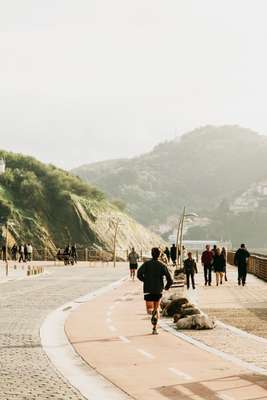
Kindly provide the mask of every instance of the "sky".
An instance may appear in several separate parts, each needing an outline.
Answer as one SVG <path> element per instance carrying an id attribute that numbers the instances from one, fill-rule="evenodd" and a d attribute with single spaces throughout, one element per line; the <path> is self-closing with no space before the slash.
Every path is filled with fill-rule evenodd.
<path id="1" fill-rule="evenodd" d="M 33 155 L 39 159 L 67 169 L 84 164 L 107 159 L 131 157 L 150 150 L 158 143 L 175 137 L 200 126 L 207 125 L 238 124 L 255 130 L 263 134 L 267 133 L 267 55 L 266 48 L 267 26 L 266 22 L 267 0 L 74 0 L 1 0 L 0 25 L 0 148 Z"/>

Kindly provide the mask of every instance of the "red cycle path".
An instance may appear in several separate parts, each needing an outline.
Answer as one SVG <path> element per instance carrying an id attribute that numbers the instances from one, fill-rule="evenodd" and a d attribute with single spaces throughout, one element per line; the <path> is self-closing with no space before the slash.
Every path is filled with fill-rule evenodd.
<path id="1" fill-rule="evenodd" d="M 267 376 L 255 374 L 214 354 L 209 353 L 161 329 L 158 336 L 151 335 L 151 327 L 150 320 L 145 311 L 141 285 L 136 282 L 128 281 L 118 288 L 83 305 L 77 310 L 71 314 L 65 325 L 66 332 L 74 348 L 89 365 L 115 385 L 127 393 L 131 398 L 141 400 L 198 400 L 202 399 L 209 400 L 267 400 Z"/>

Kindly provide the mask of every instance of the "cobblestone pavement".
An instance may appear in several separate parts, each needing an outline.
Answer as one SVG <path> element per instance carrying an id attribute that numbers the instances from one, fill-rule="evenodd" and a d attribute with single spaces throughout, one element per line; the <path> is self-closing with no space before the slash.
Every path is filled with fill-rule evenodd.
<path id="1" fill-rule="evenodd" d="M 232 267 L 228 267 L 228 282 L 224 282 L 222 286 L 205 287 L 203 284 L 203 278 L 200 272 L 197 277 L 197 289 L 189 292 L 191 299 L 205 312 L 210 316 L 227 324 L 243 330 L 244 331 L 263 338 L 267 338 L 267 283 L 251 275 L 248 275 L 247 286 L 243 287 L 237 285 L 236 278 L 236 269 Z M 189 331 L 185 333 L 189 336 L 217 349 L 237 357 L 244 361 L 251 363 L 259 367 L 267 369 L 267 339 L 263 340 L 255 338 L 250 335 L 240 335 L 238 331 L 227 329 L 219 324 L 214 330 L 208 331 Z M 198 271 L 203 272 L 200 266 Z"/>
<path id="2" fill-rule="evenodd" d="M 97 267 L 93 268 L 83 267 L 49 267 L 50 275 L 42 275 L 29 280 L 14 280 L 0 286 L 0 312 L 1 316 L 0 325 L 0 400 L 28 400 L 39 399 L 74 400 L 83 399 L 55 370 L 49 361 L 41 346 L 39 332 L 40 327 L 46 316 L 54 310 L 69 301 L 86 294 L 119 279 L 126 274 L 125 265 L 120 265 L 115 270 L 111 267 Z"/>

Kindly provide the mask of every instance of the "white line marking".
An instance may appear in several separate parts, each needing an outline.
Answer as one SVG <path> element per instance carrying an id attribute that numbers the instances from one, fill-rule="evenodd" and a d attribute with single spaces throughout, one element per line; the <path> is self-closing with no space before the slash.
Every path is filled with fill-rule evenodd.
<path id="1" fill-rule="evenodd" d="M 209 346 L 180 332 L 178 331 L 161 320 L 159 323 L 162 328 L 163 329 L 176 336 L 197 347 L 210 353 L 220 357 L 225 360 L 229 361 L 243 368 L 266 376 L 267 374 L 267 370 L 263 368 L 255 366 L 255 365 L 244 361 L 238 358 L 227 353 L 225 353 L 215 348 Z"/>
<path id="2" fill-rule="evenodd" d="M 154 358 L 156 357 L 151 354 L 141 349 L 137 349 L 138 352 L 146 357 L 150 359 L 156 359 Z"/>
<path id="3" fill-rule="evenodd" d="M 119 336 L 119 338 L 122 342 L 126 343 L 130 343 L 130 340 L 127 338 L 123 336 Z"/>
<path id="4" fill-rule="evenodd" d="M 178 370 L 174 368 L 168 368 L 168 370 L 177 376 L 186 380 L 191 380 L 193 379 L 192 376 L 188 375 L 189 374 L 183 373 L 184 372 Z"/>
<path id="5" fill-rule="evenodd" d="M 233 326 L 229 325 L 226 324 L 218 320 L 216 320 L 217 327 L 218 326 L 219 326 L 228 330 L 238 335 L 239 336 L 244 337 L 255 340 L 256 341 L 260 343 L 267 344 L 267 339 L 247 332 Z"/>
<path id="6" fill-rule="evenodd" d="M 114 332 L 118 330 L 112 325 L 111 325 L 108 327 L 110 331 Z"/>
<path id="7" fill-rule="evenodd" d="M 224 394 L 216 393 L 216 396 L 220 398 L 222 400 L 235 400 L 235 398 L 226 394 Z"/>
<path id="8" fill-rule="evenodd" d="M 113 385 L 93 369 L 89 367 L 76 352 L 69 342 L 65 332 L 65 323 L 71 312 L 81 306 L 76 301 L 88 301 L 92 300 L 97 296 L 104 294 L 115 288 L 120 286 L 124 282 L 126 278 L 121 280 L 106 287 L 99 289 L 94 292 L 73 301 L 62 306 L 47 316 L 46 320 L 40 329 L 40 333 L 42 346 L 48 357 L 55 367 L 69 382 L 73 386 L 87 399 L 116 400 L 129 400 L 129 396 Z M 72 309 L 64 312 L 61 310 L 71 306 Z"/>

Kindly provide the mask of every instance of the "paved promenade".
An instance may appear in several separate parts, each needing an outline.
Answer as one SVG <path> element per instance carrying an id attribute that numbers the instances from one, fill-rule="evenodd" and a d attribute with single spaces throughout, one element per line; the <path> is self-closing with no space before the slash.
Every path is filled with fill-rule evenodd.
<path id="1" fill-rule="evenodd" d="M 12 280 L 0 285 L 0 313 L 1 317 L 0 328 L 0 400 L 7 400 L 61 400 L 80 400 L 84 398 L 62 378 L 51 364 L 41 346 L 39 331 L 42 324 L 47 315 L 67 302 L 104 286 L 123 277 L 127 271 L 126 266 L 118 266 L 115 270 L 111 267 L 103 267 L 99 265 L 94 268 L 79 267 L 47 267 L 49 274 L 43 274 L 30 278 Z"/>
<path id="2" fill-rule="evenodd" d="M 75 349 L 89 365 L 126 393 L 133 399 L 160 400 L 198 400 L 202 399 L 213 400 L 259 400 L 267 399 L 267 341 L 219 324 L 214 331 L 185 332 L 179 337 L 168 331 L 161 330 L 159 336 L 151 336 L 151 324 L 145 312 L 142 297 L 141 283 L 128 281 L 120 287 L 83 305 L 69 316 L 65 326 L 69 338 Z M 232 310 L 233 306 L 238 310 L 245 310 L 260 303 L 261 308 L 266 298 L 266 284 L 250 275 L 247 287 L 238 287 L 235 278 L 236 271 L 228 266 L 229 282 L 220 287 L 204 287 L 202 283 L 202 274 L 198 275 L 197 291 L 188 292 L 193 300 L 217 317 L 218 310 Z M 222 316 L 225 322 L 235 322 L 233 317 L 226 321 L 227 311 Z"/>

